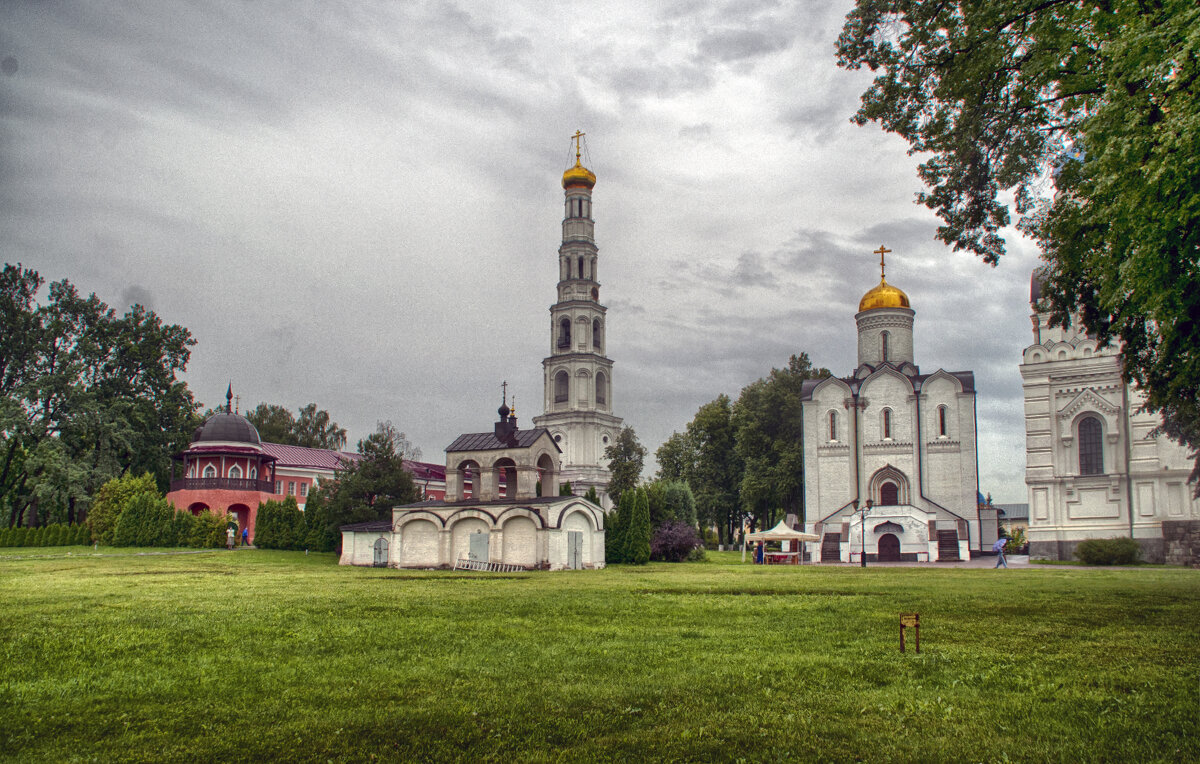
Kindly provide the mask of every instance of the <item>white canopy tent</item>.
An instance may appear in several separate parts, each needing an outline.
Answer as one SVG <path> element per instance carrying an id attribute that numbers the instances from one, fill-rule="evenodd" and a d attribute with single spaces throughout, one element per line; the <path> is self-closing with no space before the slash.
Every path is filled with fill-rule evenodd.
<path id="1" fill-rule="evenodd" d="M 768 530 L 760 531 L 745 535 L 747 541 L 752 543 L 772 541 L 794 541 L 799 543 L 798 552 L 785 553 L 792 557 L 792 562 L 799 563 L 802 559 L 803 547 L 804 542 L 817 541 L 821 538 L 818 535 L 795 530 L 788 527 L 784 521 L 780 521 L 776 526 Z"/>

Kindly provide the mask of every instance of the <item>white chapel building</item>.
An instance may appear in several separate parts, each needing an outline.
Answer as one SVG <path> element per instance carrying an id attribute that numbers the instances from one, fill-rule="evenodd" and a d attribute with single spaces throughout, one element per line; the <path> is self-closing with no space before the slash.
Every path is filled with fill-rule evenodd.
<path id="1" fill-rule="evenodd" d="M 821 561 L 860 562 L 865 554 L 867 561 L 938 561 L 963 560 L 990 549 L 997 535 L 994 513 L 981 522 L 978 494 L 975 383 L 972 371 L 921 373 L 914 359 L 913 327 L 915 313 L 906 294 L 886 281 L 881 246 L 881 282 L 862 297 L 856 317 L 858 366 L 849 377 L 806 381 L 802 389 L 806 519 L 821 538 Z"/>
<path id="2" fill-rule="evenodd" d="M 1122 381 L 1120 346 L 1102 346 L 1074 322 L 1070 328 L 1051 327 L 1037 271 L 1031 281 L 1033 343 L 1024 350 L 1020 371 L 1023 383 L 1027 440 L 1026 482 L 1029 493 L 1029 522 L 1027 532 L 1031 558 L 1070 560 L 1078 543 L 1089 538 L 1133 537 L 1141 545 L 1143 560 L 1181 562 L 1173 552 L 1172 531 L 1178 528 L 1185 536 L 1189 525 L 1200 520 L 1200 506 L 1187 482 L 1192 465 L 1186 449 L 1166 437 L 1150 437 L 1162 418 L 1139 410 L 1144 400 L 1137 388 Z"/>
<path id="3" fill-rule="evenodd" d="M 550 355 L 543 360 L 544 413 L 533 418 L 534 426 L 548 430 L 563 453 L 561 478 L 580 496 L 593 486 L 607 509 L 611 504 L 605 491 L 611 477 L 604 451 L 620 432 L 623 420 L 613 414 L 613 363 L 606 355 L 606 307 L 599 303 L 598 248 L 595 242 L 592 195 L 597 176 L 581 164 L 580 141 L 582 134 L 576 132 L 576 164 L 564 173 L 565 212 L 562 224 L 562 243 L 558 251 L 559 276 L 556 303 L 550 307 Z"/>

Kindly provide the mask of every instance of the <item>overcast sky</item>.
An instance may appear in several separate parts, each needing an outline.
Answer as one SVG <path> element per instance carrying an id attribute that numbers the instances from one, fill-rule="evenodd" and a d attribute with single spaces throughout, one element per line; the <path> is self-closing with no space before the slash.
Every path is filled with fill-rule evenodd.
<path id="1" fill-rule="evenodd" d="M 7 0 L 0 6 L 0 231 L 5 260 L 37 269 L 47 280 L 68 279 L 119 309 L 139 301 L 198 340 L 185 379 L 204 406 L 221 404 L 230 379 L 245 411 L 263 400 L 293 409 L 314 401 L 350 432 L 350 445 L 390 419 L 436 463 L 459 432 L 490 430 L 506 379 L 523 426 L 542 410 L 542 358 L 549 353 L 562 215 L 561 173 L 573 162 L 570 134 L 584 130 L 591 162 L 602 303 L 609 307 L 608 354 L 615 361 L 612 402 L 651 453 L 720 392 L 735 398 L 742 387 L 802 351 L 840 376 L 856 364 L 856 301 L 878 282 L 877 246 L 890 247 L 888 281 L 906 291 L 916 312 L 915 353 L 921 372 L 974 370 L 978 392 L 981 488 L 998 502 L 1025 502 L 1020 354 L 1031 341 L 1027 284 L 1037 251 L 1013 233 L 1008 256 L 997 269 L 935 241 L 936 217 L 912 202 L 920 183 L 903 140 L 849 121 L 870 75 L 836 68 L 834 43 L 850 3 L 821 1 L 504 3 L 275 1 L 74 3 Z"/>

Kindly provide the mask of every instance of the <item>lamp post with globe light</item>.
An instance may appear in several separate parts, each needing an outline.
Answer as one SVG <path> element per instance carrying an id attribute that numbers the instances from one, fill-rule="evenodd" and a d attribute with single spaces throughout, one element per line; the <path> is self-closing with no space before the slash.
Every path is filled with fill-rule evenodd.
<path id="1" fill-rule="evenodd" d="M 860 566 L 865 568 L 867 564 L 865 553 L 865 540 L 866 532 L 865 519 L 873 506 L 873 500 L 868 498 L 860 511 L 859 502 L 857 498 L 852 501 L 853 508 L 855 513 L 860 515 L 860 537 L 861 541 L 860 562 Z"/>

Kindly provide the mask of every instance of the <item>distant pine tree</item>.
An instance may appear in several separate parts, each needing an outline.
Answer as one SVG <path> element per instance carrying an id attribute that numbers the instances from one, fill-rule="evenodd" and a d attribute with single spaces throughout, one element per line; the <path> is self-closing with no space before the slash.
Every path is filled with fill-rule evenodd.
<path id="1" fill-rule="evenodd" d="M 625 492 L 634 494 L 631 520 L 625 532 L 625 561 L 632 564 L 645 564 L 650 560 L 651 544 L 651 528 L 648 497 L 645 488 L 640 487 L 632 491 Z"/>

